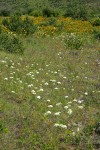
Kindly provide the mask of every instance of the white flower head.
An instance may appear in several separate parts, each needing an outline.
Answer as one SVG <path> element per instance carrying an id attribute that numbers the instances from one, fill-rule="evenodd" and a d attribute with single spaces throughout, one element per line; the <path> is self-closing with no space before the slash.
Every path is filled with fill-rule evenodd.
<path id="1" fill-rule="evenodd" d="M 76 102 L 79 100 L 75 99 L 72 101 Z"/>
<path id="2" fill-rule="evenodd" d="M 83 94 L 88 95 L 88 93 L 86 92 Z"/>
<path id="3" fill-rule="evenodd" d="M 32 90 L 31 92 L 34 96 L 36 94 L 35 90 Z"/>
<path id="4" fill-rule="evenodd" d="M 39 91 L 43 92 L 44 91 L 43 88 L 40 88 Z"/>
<path id="5" fill-rule="evenodd" d="M 72 114 L 72 109 L 69 109 L 67 113 L 70 115 Z"/>
<path id="6" fill-rule="evenodd" d="M 56 116 L 59 116 L 61 112 L 57 112 L 53 114 Z"/>
<path id="7" fill-rule="evenodd" d="M 66 109 L 70 108 L 68 106 L 64 106 L 65 110 Z"/>
<path id="8" fill-rule="evenodd" d="M 68 78 L 64 76 L 63 78 L 65 79 Z"/>
<path id="9" fill-rule="evenodd" d="M 57 103 L 56 106 L 58 106 L 62 104 L 61 102 L 59 103 Z"/>
<path id="10" fill-rule="evenodd" d="M 8 78 L 4 78 L 4 80 L 8 80 Z"/>
<path id="11" fill-rule="evenodd" d="M 61 125 L 57 123 L 54 124 L 55 127 L 59 127 Z"/>
<path id="12" fill-rule="evenodd" d="M 65 129 L 67 129 L 67 126 L 62 124 L 60 126 Z"/>
<path id="13" fill-rule="evenodd" d="M 58 90 L 58 87 L 53 88 L 56 90 Z"/>
<path id="14" fill-rule="evenodd" d="M 65 98 L 68 98 L 68 96 L 65 96 Z"/>
<path id="15" fill-rule="evenodd" d="M 47 102 L 50 102 L 52 100 L 48 99 Z"/>
<path id="16" fill-rule="evenodd" d="M 60 127 L 66 129 L 67 129 L 67 126 L 62 124 L 56 123 L 53 125 L 56 127 Z"/>
<path id="17" fill-rule="evenodd" d="M 41 99 L 41 96 L 37 96 L 37 99 Z"/>
<path id="18" fill-rule="evenodd" d="M 77 102 L 81 104 L 84 100 L 78 100 Z"/>
<path id="19" fill-rule="evenodd" d="M 79 126 L 77 129 L 77 132 L 81 131 L 80 130 Z"/>
<path id="20" fill-rule="evenodd" d="M 52 114 L 51 111 L 47 111 L 44 115 Z"/>
<path id="21" fill-rule="evenodd" d="M 78 106 L 78 108 L 83 109 L 83 106 Z"/>
<path id="22" fill-rule="evenodd" d="M 45 85 L 49 85 L 47 81 L 45 84 Z"/>
<path id="23" fill-rule="evenodd" d="M 33 85 L 34 84 L 30 84 L 29 86 L 28 84 L 28 87 L 32 87 Z"/>
<path id="24" fill-rule="evenodd" d="M 17 93 L 15 91 L 11 91 L 13 93 Z"/>
<path id="25" fill-rule="evenodd" d="M 54 106 L 52 105 L 48 105 L 48 108 L 52 108 Z"/>
<path id="26" fill-rule="evenodd" d="M 61 84 L 61 82 L 57 82 L 57 84 Z"/>

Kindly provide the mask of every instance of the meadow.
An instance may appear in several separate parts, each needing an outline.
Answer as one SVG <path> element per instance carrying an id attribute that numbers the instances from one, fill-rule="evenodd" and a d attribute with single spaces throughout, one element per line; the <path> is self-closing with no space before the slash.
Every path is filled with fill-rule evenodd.
<path id="1" fill-rule="evenodd" d="M 100 25 L 97 26 L 88 21 L 76 20 L 69 17 L 65 18 L 61 17 L 57 18 L 31 17 L 28 18 L 34 23 L 34 29 L 36 25 L 36 31 L 31 30 L 31 21 L 30 26 L 23 26 L 23 29 L 17 30 L 16 26 L 12 23 L 9 27 L 9 17 L 7 18 L 8 22 L 1 23 L 1 33 L 2 37 L 7 37 L 5 43 L 5 39 L 1 42 L 0 57 L 0 129 L 0 139 L 1 143 L 0 148 L 2 150 L 70 150 L 95 150 L 99 149 L 100 143 L 98 139 L 99 135 L 95 131 L 97 125 L 100 120 L 100 54 L 100 31 L 99 33 Z M 22 44 L 18 41 L 17 45 L 12 39 L 17 39 L 17 37 L 22 41 L 23 49 L 18 45 Z M 16 51 L 24 49 L 23 53 L 14 53 L 14 48 Z M 9 41 L 12 43 L 12 51 L 10 51 Z M 21 16 L 21 20 L 25 20 L 26 15 Z M 1 22 L 5 17 L 1 17 Z M 9 40 L 9 35 L 13 38 Z M 30 30 L 26 30 L 30 27 Z"/>

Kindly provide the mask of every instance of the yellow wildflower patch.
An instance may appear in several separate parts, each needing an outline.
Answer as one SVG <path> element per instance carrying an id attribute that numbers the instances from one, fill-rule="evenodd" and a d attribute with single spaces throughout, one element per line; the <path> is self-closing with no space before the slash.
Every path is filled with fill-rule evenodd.
<path id="1" fill-rule="evenodd" d="M 100 26 L 93 26 L 89 21 L 75 20 L 70 17 L 68 18 L 61 17 L 57 18 L 55 18 L 55 24 L 48 24 L 48 21 L 52 18 L 46 18 L 41 16 L 39 17 L 28 16 L 30 20 L 31 19 L 35 25 L 38 25 L 38 29 L 39 29 L 37 32 L 41 30 L 42 32 L 43 30 L 45 34 L 52 34 L 58 31 L 58 32 L 61 31 L 75 33 L 89 33 L 93 32 L 94 29 L 100 30 Z M 23 20 L 27 17 L 24 15 L 22 15 L 21 18 Z M 3 17 L 0 17 L 0 20 L 3 20 Z M 7 27 L 5 27 L 4 31 L 5 30 L 9 30 L 5 28 Z M 44 25 L 45 24 L 47 25 Z"/>

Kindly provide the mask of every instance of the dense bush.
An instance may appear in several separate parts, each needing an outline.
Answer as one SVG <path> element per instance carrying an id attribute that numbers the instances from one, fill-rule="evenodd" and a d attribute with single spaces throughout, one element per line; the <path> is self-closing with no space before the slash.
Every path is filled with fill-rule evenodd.
<path id="1" fill-rule="evenodd" d="M 100 18 L 98 17 L 99 18 L 95 18 L 91 21 L 90 21 L 93 26 L 100 26 Z"/>
<path id="2" fill-rule="evenodd" d="M 43 9 L 42 12 L 43 16 L 46 17 L 55 17 L 59 16 L 59 12 L 56 10 L 54 10 L 50 8 L 47 7 Z"/>
<path id="3" fill-rule="evenodd" d="M 87 9 L 85 4 L 80 2 L 82 1 L 80 0 L 78 1 L 76 0 L 72 1 L 70 1 L 67 5 L 66 10 L 64 16 L 66 17 L 70 17 L 74 18 L 79 19 L 87 20 L 88 16 L 88 11 L 87 10 L 89 9 Z"/>
<path id="4" fill-rule="evenodd" d="M 20 39 L 15 35 L 14 35 L 11 33 L 2 32 L 0 28 L 0 51 L 3 51 L 11 53 L 23 54 L 24 50 L 23 44 L 22 43 Z"/>
<path id="5" fill-rule="evenodd" d="M 29 13 L 30 16 L 34 16 L 37 17 L 42 16 L 42 12 L 38 10 L 34 10 Z"/>
<path id="6" fill-rule="evenodd" d="M 10 11 L 6 10 L 1 10 L 0 15 L 1 16 L 5 16 L 5 17 L 10 15 Z"/>
<path id="7" fill-rule="evenodd" d="M 2 22 L 3 25 L 5 26 L 11 31 L 18 33 L 27 35 L 32 34 L 34 33 L 36 29 L 36 25 L 34 25 L 33 21 L 27 17 L 26 17 L 23 21 L 19 15 L 14 15 L 9 19 L 4 19 Z"/>
<path id="8" fill-rule="evenodd" d="M 100 30 L 96 30 L 96 28 L 93 32 L 95 39 L 100 40 Z"/>

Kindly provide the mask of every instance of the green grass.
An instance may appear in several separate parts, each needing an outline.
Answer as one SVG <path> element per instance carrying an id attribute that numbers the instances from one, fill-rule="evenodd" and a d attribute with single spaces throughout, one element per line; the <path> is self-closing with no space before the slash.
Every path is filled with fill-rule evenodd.
<path id="1" fill-rule="evenodd" d="M 38 37 L 34 35 L 30 37 L 24 38 L 23 41 L 25 47 L 25 51 L 24 55 L 20 56 L 20 55 L 9 54 L 2 52 L 0 54 L 0 112 L 1 110 L 0 119 L 0 136 L 1 142 L 0 149 L 5 150 L 12 149 L 21 150 L 68 150 L 85 150 L 93 150 L 94 148 L 93 142 L 90 137 L 92 135 L 93 137 L 95 127 L 99 120 L 100 112 L 99 114 L 100 86 L 99 84 L 100 80 L 100 53 L 98 49 L 100 45 L 98 41 L 94 42 L 90 36 L 88 38 L 87 43 L 83 46 L 81 50 L 67 49 L 64 42 L 62 35 L 58 36 L 54 36 Z M 66 126 L 55 127 L 55 123 L 66 125 Z M 56 115 L 54 114 L 61 111 L 60 115 Z M 68 114 L 69 110 L 73 110 L 71 114 Z M 47 111 L 52 112 L 48 115 Z M 63 108 L 68 105 L 67 109 Z M 83 40 L 86 40 L 85 36 Z"/>

